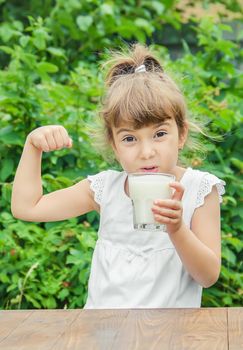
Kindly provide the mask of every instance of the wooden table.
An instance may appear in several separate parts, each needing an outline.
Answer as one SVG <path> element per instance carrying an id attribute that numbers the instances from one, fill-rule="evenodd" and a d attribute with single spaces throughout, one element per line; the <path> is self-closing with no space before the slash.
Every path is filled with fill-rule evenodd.
<path id="1" fill-rule="evenodd" d="M 72 349 L 93 350 L 162 350 L 171 349 L 188 350 L 193 349 L 198 350 L 202 349 L 209 350 L 239 350 L 243 349 L 243 308 L 203 308 L 201 309 L 136 309 L 128 310 L 124 309 L 110 310 L 34 310 L 0 311 L 0 349 L 6 350 L 10 349 L 27 350 Z"/>

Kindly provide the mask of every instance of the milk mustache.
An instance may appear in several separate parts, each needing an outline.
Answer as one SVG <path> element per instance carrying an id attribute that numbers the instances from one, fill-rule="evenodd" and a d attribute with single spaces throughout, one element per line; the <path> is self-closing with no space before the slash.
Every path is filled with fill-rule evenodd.
<path id="1" fill-rule="evenodd" d="M 174 176 L 169 174 L 155 173 L 137 173 L 135 174 L 129 174 L 128 180 L 129 184 L 129 194 L 133 204 L 134 228 L 137 229 L 151 230 L 158 229 L 165 230 L 165 225 L 158 224 L 154 219 L 153 214 L 151 209 L 153 205 L 154 199 L 167 199 L 171 198 L 173 189 L 169 187 L 169 183 L 175 180 Z"/>

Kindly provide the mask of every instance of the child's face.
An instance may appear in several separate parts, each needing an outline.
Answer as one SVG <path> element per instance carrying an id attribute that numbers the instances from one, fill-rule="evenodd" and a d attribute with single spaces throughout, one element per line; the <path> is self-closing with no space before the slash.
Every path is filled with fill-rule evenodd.
<path id="1" fill-rule="evenodd" d="M 129 173 L 132 172 L 154 172 L 175 173 L 178 160 L 178 152 L 180 148 L 182 148 L 185 142 L 187 134 L 187 127 L 184 133 L 179 137 L 178 127 L 174 119 L 168 119 L 159 124 L 155 124 L 138 129 L 134 129 L 127 125 L 123 125 L 117 128 L 112 128 L 114 142 L 113 147 L 116 157 L 124 170 Z"/>

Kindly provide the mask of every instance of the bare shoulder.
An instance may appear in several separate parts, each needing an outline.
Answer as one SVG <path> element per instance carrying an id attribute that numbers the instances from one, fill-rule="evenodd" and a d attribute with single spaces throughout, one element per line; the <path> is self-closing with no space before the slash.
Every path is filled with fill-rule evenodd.
<path id="1" fill-rule="evenodd" d="M 204 199 L 204 204 L 196 209 L 192 218 L 192 225 L 196 225 L 198 221 L 204 220 L 204 224 L 210 219 L 215 218 L 215 220 L 219 221 L 220 219 L 220 206 L 218 192 L 216 188 L 216 186 L 213 186 L 212 190 Z"/>

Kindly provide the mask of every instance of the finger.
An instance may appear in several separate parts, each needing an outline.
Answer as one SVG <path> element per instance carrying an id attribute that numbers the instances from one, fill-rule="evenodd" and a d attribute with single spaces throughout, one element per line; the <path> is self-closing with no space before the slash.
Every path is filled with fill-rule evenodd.
<path id="1" fill-rule="evenodd" d="M 177 221 L 177 217 L 176 219 L 163 216 L 156 214 L 154 216 L 155 221 L 162 224 L 176 224 L 178 220 Z"/>
<path id="2" fill-rule="evenodd" d="M 169 218 L 174 219 L 178 218 L 180 211 L 176 210 L 173 210 L 165 208 L 154 208 L 153 206 L 152 210 L 154 214 Z"/>
<path id="3" fill-rule="evenodd" d="M 182 208 L 182 203 L 180 201 L 172 199 L 164 200 L 159 199 L 154 201 L 154 206 L 152 207 L 158 207 L 159 209 L 163 207 L 164 208 L 168 208 L 174 210 L 181 210 Z"/>
<path id="4" fill-rule="evenodd" d="M 64 142 L 63 137 L 59 128 L 57 130 L 56 129 L 54 133 L 54 137 L 57 147 L 57 149 L 61 149 L 65 146 L 64 145 L 65 140 Z"/>
<path id="5" fill-rule="evenodd" d="M 34 146 L 41 150 L 41 151 L 48 152 L 49 152 L 49 146 L 44 135 L 41 135 L 38 139 L 34 144 Z"/>
<path id="6" fill-rule="evenodd" d="M 68 147 L 71 148 L 73 146 L 73 142 L 71 138 L 69 138 L 69 142 Z"/>
<path id="7" fill-rule="evenodd" d="M 174 194 L 173 192 L 172 199 L 174 200 L 181 201 L 182 198 L 184 193 L 184 187 L 178 182 L 173 182 L 169 184 L 170 187 L 175 189 Z"/>
<path id="8" fill-rule="evenodd" d="M 72 147 L 72 141 L 68 134 L 67 130 L 66 129 L 62 127 L 62 128 L 59 129 L 60 132 L 62 136 L 63 142 L 63 147 Z"/>
<path id="9" fill-rule="evenodd" d="M 55 150 L 57 147 L 54 137 L 52 133 L 52 131 L 47 131 L 45 134 L 45 138 L 47 143 L 49 147 L 50 152 L 51 150 Z"/>

